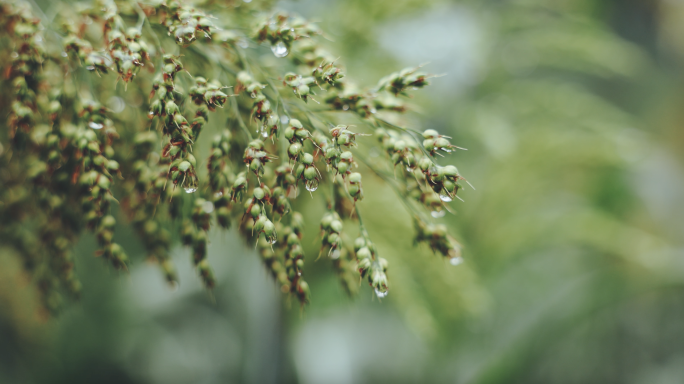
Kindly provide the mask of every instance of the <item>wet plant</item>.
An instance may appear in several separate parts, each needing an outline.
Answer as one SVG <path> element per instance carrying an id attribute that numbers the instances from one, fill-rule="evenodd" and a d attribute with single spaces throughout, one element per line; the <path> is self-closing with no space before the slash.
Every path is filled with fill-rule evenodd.
<path id="1" fill-rule="evenodd" d="M 439 166 L 435 156 L 461 149 L 433 129 L 421 131 L 401 126 L 401 114 L 410 110 L 410 92 L 428 86 L 430 76 L 413 67 L 392 74 L 365 88 L 346 78 L 338 59 L 326 50 L 323 30 L 295 14 L 269 12 L 270 2 L 234 3 L 162 1 L 137 2 L 101 0 L 70 5 L 53 1 L 49 17 L 32 2 L 1 0 L 0 5 L 0 59 L 3 93 L 0 106 L 3 115 L 0 152 L 0 239 L 17 250 L 26 271 L 41 293 L 46 310 L 59 310 L 65 294 L 77 298 L 80 288 L 73 260 L 73 247 L 86 230 L 94 235 L 100 249 L 95 253 L 117 270 L 126 271 L 132 261 L 117 240 L 116 228 L 131 226 L 145 249 L 147 258 L 158 263 L 166 281 L 174 285 L 179 280 L 169 254 L 175 238 L 191 250 L 192 262 L 207 290 L 218 284 L 207 258 L 208 238 L 212 227 L 237 228 L 248 243 L 256 247 L 266 268 L 282 291 L 305 305 L 312 295 L 305 279 L 304 221 L 297 209 L 306 204 L 323 204 L 326 211 L 320 223 L 320 256 L 330 259 L 345 291 L 353 295 L 364 279 L 381 299 L 389 293 L 388 261 L 381 257 L 362 221 L 364 177 L 380 178 L 391 185 L 414 218 L 417 242 L 427 244 L 432 251 L 458 265 L 462 261 L 459 243 L 429 217 L 440 217 L 466 181 L 454 165 Z M 384 161 L 367 160 L 373 144 L 387 154 Z M 345 222 L 359 234 L 355 240 L 344 232 Z M 212 136 L 208 151 L 200 150 L 205 136 Z"/>

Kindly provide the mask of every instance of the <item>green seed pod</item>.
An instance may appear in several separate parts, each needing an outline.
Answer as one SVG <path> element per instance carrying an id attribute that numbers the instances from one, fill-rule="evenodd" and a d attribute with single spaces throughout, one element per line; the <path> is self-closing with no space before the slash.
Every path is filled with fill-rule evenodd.
<path id="1" fill-rule="evenodd" d="M 307 167 L 304 171 L 304 178 L 307 180 L 313 180 L 317 177 L 317 173 L 315 168 L 313 167 Z"/>
<path id="2" fill-rule="evenodd" d="M 330 225 L 330 229 L 334 232 L 339 233 L 342 231 L 343 227 L 343 225 L 341 221 L 337 220 L 333 220 Z"/>
<path id="3" fill-rule="evenodd" d="M 265 194 L 263 189 L 258 187 L 255 187 L 253 191 L 253 197 L 258 200 L 262 200 L 264 198 Z"/>
<path id="4" fill-rule="evenodd" d="M 274 235 L 275 231 L 275 226 L 270 220 L 266 219 L 264 223 L 263 231 L 266 237 L 271 237 Z"/>
<path id="5" fill-rule="evenodd" d="M 312 157 L 314 156 L 309 153 L 304 153 L 302 159 L 302 163 L 306 165 L 310 165 L 313 164 L 314 158 Z"/>
<path id="6" fill-rule="evenodd" d="M 348 171 L 349 167 L 349 163 L 340 161 L 337 165 L 337 170 L 340 174 L 344 174 Z"/>
<path id="7" fill-rule="evenodd" d="M 189 161 L 183 161 L 179 164 L 178 169 L 182 172 L 187 172 L 192 167 Z"/>
<path id="8" fill-rule="evenodd" d="M 451 165 L 448 165 L 442 168 L 445 176 L 452 178 L 455 178 L 459 176 L 458 170 L 455 166 Z"/>
<path id="9" fill-rule="evenodd" d="M 290 119 L 289 121 L 289 125 L 295 128 L 299 129 L 303 128 L 303 126 L 301 122 L 297 119 Z"/>
<path id="10" fill-rule="evenodd" d="M 432 161 L 427 157 L 422 157 L 418 163 L 418 167 L 424 172 L 428 171 L 431 166 L 432 166 Z"/>
<path id="11" fill-rule="evenodd" d="M 258 204 L 254 204 L 250 210 L 250 214 L 252 217 L 256 219 L 257 218 L 261 215 L 262 211 L 262 207 Z"/>
<path id="12" fill-rule="evenodd" d="M 439 137 L 439 133 L 436 130 L 430 129 L 423 131 L 423 137 L 426 139 L 433 139 Z"/>
<path id="13" fill-rule="evenodd" d="M 179 108 L 174 101 L 171 100 L 167 102 L 165 107 L 165 111 L 167 115 L 172 116 L 179 112 Z"/>
<path id="14" fill-rule="evenodd" d="M 296 179 L 300 179 L 306 168 L 303 164 L 299 164 L 296 169 L 295 174 Z"/>
<path id="15" fill-rule="evenodd" d="M 441 137 L 435 140 L 435 147 L 438 148 L 449 148 L 451 145 L 449 141 L 445 138 Z"/>
<path id="16" fill-rule="evenodd" d="M 299 95 L 304 96 L 308 95 L 310 91 L 309 87 L 307 85 L 303 84 L 302 84 L 297 87 L 297 91 Z"/>
<path id="17" fill-rule="evenodd" d="M 357 259 L 359 259 L 359 261 L 363 259 L 370 259 L 372 256 L 372 254 L 369 248 L 364 246 L 365 247 L 360 248 L 356 253 Z"/>
<path id="18" fill-rule="evenodd" d="M 335 220 L 333 215 L 331 214 L 325 214 L 321 220 L 321 226 L 322 230 L 326 230 L 326 231 L 330 228 L 333 221 Z"/>
<path id="19" fill-rule="evenodd" d="M 383 258 L 379 258 L 379 263 L 384 273 L 385 272 L 386 272 L 388 268 L 388 262 L 387 260 Z"/>
<path id="20" fill-rule="evenodd" d="M 299 239 L 296 234 L 292 233 L 288 235 L 287 240 L 287 245 L 291 247 L 292 246 L 298 244 L 299 244 Z"/>
<path id="21" fill-rule="evenodd" d="M 366 246 L 366 242 L 365 238 L 361 237 L 359 237 L 355 239 L 354 246 L 354 250 L 357 252 L 362 248 Z"/>
<path id="22" fill-rule="evenodd" d="M 435 147 L 435 140 L 433 139 L 427 139 L 423 141 L 423 146 L 425 150 L 432 153 L 434 151 Z"/>
<path id="23" fill-rule="evenodd" d="M 260 216 L 256 221 L 254 224 L 253 229 L 256 233 L 259 233 L 263 231 L 264 227 L 265 224 L 268 219 L 264 216 Z"/>
<path id="24" fill-rule="evenodd" d="M 289 141 L 291 141 L 294 137 L 295 133 L 295 129 L 293 127 L 289 126 L 285 128 L 284 133 L 284 137 Z"/>
<path id="25" fill-rule="evenodd" d="M 362 174 L 354 172 L 356 173 L 351 173 L 348 177 L 350 183 L 356 184 L 361 182 L 361 175 Z"/>
<path id="26" fill-rule="evenodd" d="M 295 137 L 299 139 L 299 140 L 303 140 L 311 136 L 308 130 L 301 128 L 303 129 L 299 129 L 295 130 Z"/>
<path id="27" fill-rule="evenodd" d="M 297 158 L 299 155 L 302 149 L 302 148 L 301 144 L 294 142 L 296 143 L 292 143 L 288 148 L 288 153 L 291 159 L 292 158 Z"/>
<path id="28" fill-rule="evenodd" d="M 336 246 L 339 239 L 339 235 L 336 233 L 332 233 L 327 236 L 328 245 L 329 244 L 333 246 Z"/>

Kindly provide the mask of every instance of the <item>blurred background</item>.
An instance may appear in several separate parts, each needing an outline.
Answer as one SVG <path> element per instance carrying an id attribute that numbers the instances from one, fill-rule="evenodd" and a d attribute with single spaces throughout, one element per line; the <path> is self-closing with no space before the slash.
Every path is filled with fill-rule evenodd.
<path id="1" fill-rule="evenodd" d="M 433 128 L 454 138 L 453 143 L 469 149 L 448 157 L 478 190 L 464 191 L 464 201 L 451 203 L 455 214 L 440 219 L 463 244 L 465 262 L 456 267 L 411 242 L 412 222 L 389 187 L 369 174 L 364 179 L 366 198 L 360 205 L 371 236 L 389 263 L 390 295 L 380 302 L 364 284 L 356 299 L 347 299 L 327 261 L 314 262 L 318 244 L 308 238 L 307 272 L 313 302 L 303 310 L 280 295 L 251 246 L 244 245 L 236 233 L 212 232 L 208 258 L 215 267 L 219 284 L 212 297 L 204 291 L 191 266 L 189 251 L 179 246 L 173 252 L 182 283 L 175 292 L 167 287 L 155 266 L 138 263 L 128 275 L 118 275 L 91 256 L 96 242 L 86 235 L 78 245 L 77 271 L 84 287 L 82 300 L 53 319 L 36 317 L 35 291 L 22 275 L 14 255 L 0 250 L 0 383 L 340 383 L 600 383 L 661 384 L 684 382 L 684 90 L 684 0 L 370 0 L 305 0 L 279 2 L 278 7 L 318 21 L 330 38 L 330 50 L 339 54 L 350 78 L 369 85 L 391 72 L 426 62 L 425 71 L 441 75 L 412 100 L 416 112 L 407 116 L 406 124 L 418 129 Z M 144 252 L 132 233 L 123 226 L 116 234 L 131 255 Z M 323 210 L 302 208 L 309 227 L 315 228 Z"/>

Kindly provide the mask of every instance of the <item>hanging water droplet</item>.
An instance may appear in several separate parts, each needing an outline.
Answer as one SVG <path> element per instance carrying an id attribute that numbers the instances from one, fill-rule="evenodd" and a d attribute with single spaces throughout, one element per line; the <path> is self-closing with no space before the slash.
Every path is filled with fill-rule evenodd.
<path id="1" fill-rule="evenodd" d="M 63 57 L 67 57 L 68 56 L 67 52 L 61 52 L 61 56 Z"/>
<path id="2" fill-rule="evenodd" d="M 406 172 L 411 173 L 413 172 L 412 168 L 408 166 L 405 167 L 406 171 Z"/>
<path id="3" fill-rule="evenodd" d="M 374 114 L 377 113 L 377 109 L 373 108 L 370 110 L 370 113 Z"/>
<path id="4" fill-rule="evenodd" d="M 214 197 L 219 198 L 223 196 L 223 192 L 219 191 L 220 192 L 216 192 L 214 195 Z"/>
<path id="5" fill-rule="evenodd" d="M 277 238 L 274 236 L 275 237 L 267 238 L 266 239 L 267 243 L 271 244 L 275 244 L 277 242 Z"/>
<path id="6" fill-rule="evenodd" d="M 184 187 L 184 191 L 189 194 L 197 191 L 197 188 L 192 186 L 187 186 L 189 187 Z"/>
<path id="7" fill-rule="evenodd" d="M 90 71 L 91 71 L 95 70 L 95 66 L 89 65 L 91 66 L 87 66 L 86 69 Z"/>
<path id="8" fill-rule="evenodd" d="M 451 149 L 445 148 L 441 148 L 444 152 L 449 153 L 453 152 L 452 151 Z"/>
<path id="9" fill-rule="evenodd" d="M 338 259 L 340 257 L 341 253 L 339 250 L 335 249 L 332 253 L 331 251 L 330 258 L 333 259 Z"/>
<path id="10" fill-rule="evenodd" d="M 441 210 L 439 211 L 433 211 L 431 212 L 431 216 L 434 218 L 440 218 L 445 216 L 446 212 L 447 211 Z"/>
<path id="11" fill-rule="evenodd" d="M 90 128 L 98 130 L 103 128 L 103 124 L 97 123 L 92 121 L 88 123 L 88 125 Z"/>
<path id="12" fill-rule="evenodd" d="M 388 295 L 388 291 L 385 291 L 383 292 L 377 289 L 375 289 L 375 292 L 378 298 L 383 298 L 387 296 Z"/>
<path id="13" fill-rule="evenodd" d="M 274 55 L 279 58 L 282 58 L 288 55 L 289 52 L 287 47 L 286 46 L 283 42 L 279 42 L 274 45 L 271 46 L 271 49 Z"/>
<path id="14" fill-rule="evenodd" d="M 307 191 L 312 192 L 316 191 L 318 189 L 319 183 L 318 181 L 314 179 L 306 182 L 306 187 Z"/>
<path id="15" fill-rule="evenodd" d="M 214 204 L 210 201 L 205 201 L 205 202 L 202 207 L 205 213 L 210 213 L 214 211 Z"/>
<path id="16" fill-rule="evenodd" d="M 289 117 L 285 115 L 282 115 L 280 118 L 281 123 L 283 124 L 287 124 L 289 121 Z"/>
<path id="17" fill-rule="evenodd" d="M 349 110 L 349 106 L 347 105 L 343 105 L 342 109 L 346 111 Z"/>
<path id="18" fill-rule="evenodd" d="M 156 115 L 155 114 L 153 111 L 149 111 L 148 113 L 148 117 L 151 118 L 152 118 Z"/>
<path id="19" fill-rule="evenodd" d="M 453 200 L 451 196 L 442 193 L 442 194 L 439 195 L 440 199 L 444 202 L 451 202 Z"/>
<path id="20" fill-rule="evenodd" d="M 450 259 L 449 261 L 451 265 L 456 266 L 461 264 L 465 261 L 464 260 L 462 257 L 458 256 Z"/>
<path id="21" fill-rule="evenodd" d="M 267 138 L 269 136 L 268 129 L 265 125 L 264 125 L 260 127 L 259 133 L 263 138 Z"/>
<path id="22" fill-rule="evenodd" d="M 249 3 L 253 0 L 243 0 L 244 3 Z"/>

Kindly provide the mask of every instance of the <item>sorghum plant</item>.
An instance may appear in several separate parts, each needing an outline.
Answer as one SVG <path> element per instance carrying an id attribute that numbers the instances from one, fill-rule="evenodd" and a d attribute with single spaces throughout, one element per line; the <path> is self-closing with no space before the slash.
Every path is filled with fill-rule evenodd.
<path id="1" fill-rule="evenodd" d="M 84 230 L 93 233 L 100 247 L 97 253 L 115 269 L 126 270 L 131 262 L 113 232 L 118 225 L 131 225 L 144 247 L 148 258 L 158 263 L 166 280 L 173 285 L 178 278 L 168 252 L 176 238 L 191 249 L 192 262 L 205 286 L 211 290 L 216 283 L 207 255 L 207 234 L 213 224 L 225 229 L 235 226 L 249 243 L 254 244 L 277 285 L 304 305 L 311 295 L 305 273 L 302 240 L 305 229 L 316 231 L 315 225 L 306 225 L 293 200 L 324 193 L 327 211 L 320 222 L 320 257 L 330 258 L 343 287 L 350 294 L 357 292 L 360 279 L 365 279 L 380 298 L 388 294 L 388 263 L 379 253 L 362 221 L 363 175 L 377 175 L 391 185 L 414 217 L 417 240 L 455 264 L 461 263 L 460 246 L 443 226 L 430 223 L 427 213 L 440 218 L 465 181 L 455 166 L 438 166 L 434 156 L 457 149 L 448 138 L 431 129 L 421 132 L 397 124 L 397 116 L 410 108 L 405 101 L 410 92 L 428 85 L 429 76 L 414 67 L 384 77 L 377 85 L 363 88 L 347 79 L 337 59 L 323 48 L 321 29 L 300 17 L 285 13 L 266 13 L 269 4 L 199 1 L 126 1 L 100 0 L 70 4 L 51 2 L 50 18 L 32 2 L 0 1 L 0 61 L 3 76 L 0 109 L 7 119 L 2 122 L 0 157 L 0 237 L 23 257 L 24 268 L 38 286 L 47 310 L 58 309 L 64 293 L 77 298 L 80 289 L 71 250 Z M 358 145 L 377 143 L 386 154 L 386 164 L 370 163 Z M 214 134 L 208 155 L 197 150 L 199 138 Z M 355 241 L 345 234 L 344 223 L 360 227 Z M 358 120 L 355 126 L 337 124 L 342 115 Z M 264 59 L 262 46 L 270 47 L 273 56 Z"/>

